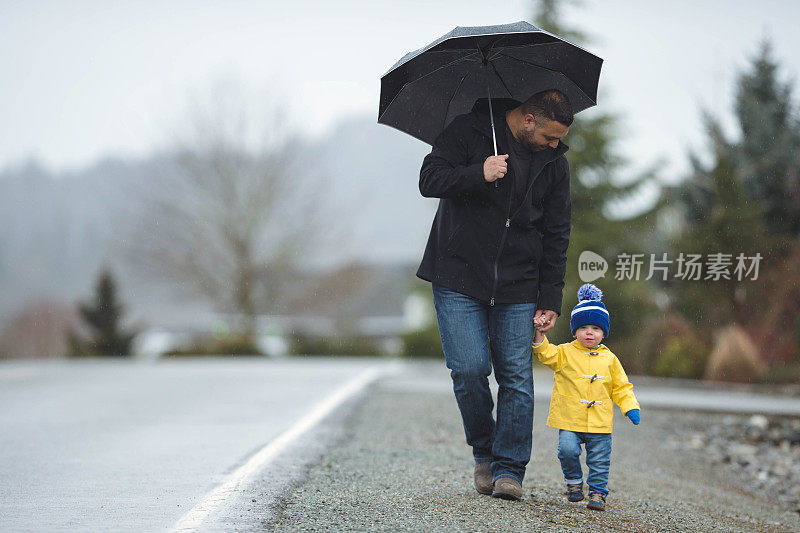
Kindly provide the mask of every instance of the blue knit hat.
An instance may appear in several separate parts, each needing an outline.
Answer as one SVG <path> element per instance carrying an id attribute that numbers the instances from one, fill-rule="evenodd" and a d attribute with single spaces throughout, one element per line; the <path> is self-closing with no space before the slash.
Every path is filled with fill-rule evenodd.
<path id="1" fill-rule="evenodd" d="M 580 287 L 578 291 L 578 296 L 579 302 L 572 310 L 570 321 L 570 326 L 573 336 L 578 328 L 585 325 L 594 325 L 600 327 L 604 332 L 604 336 L 608 336 L 610 332 L 610 316 L 605 306 L 601 301 L 602 296 L 602 292 L 599 288 L 592 284 L 587 283 Z"/>

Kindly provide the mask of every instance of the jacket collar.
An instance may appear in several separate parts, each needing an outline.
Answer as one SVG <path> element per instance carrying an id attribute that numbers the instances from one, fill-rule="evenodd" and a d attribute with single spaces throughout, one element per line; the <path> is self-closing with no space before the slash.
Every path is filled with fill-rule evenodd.
<path id="1" fill-rule="evenodd" d="M 575 349 L 581 352 L 588 354 L 591 352 L 595 352 L 599 355 L 606 355 L 609 351 L 607 347 L 602 343 L 594 350 L 590 350 L 585 347 L 581 344 L 579 340 L 575 339 L 571 343 Z"/>
<path id="2" fill-rule="evenodd" d="M 505 116 L 508 111 L 522 105 L 519 101 L 508 98 L 492 98 L 492 108 L 497 140 L 502 153 L 509 153 L 509 144 L 506 135 L 506 118 Z M 491 140 L 492 139 L 491 122 L 489 115 L 489 107 L 488 98 L 481 98 L 476 101 L 471 111 L 475 118 L 473 127 Z M 547 162 L 555 160 L 564 154 L 569 150 L 569 146 L 560 141 L 558 145 Z"/>

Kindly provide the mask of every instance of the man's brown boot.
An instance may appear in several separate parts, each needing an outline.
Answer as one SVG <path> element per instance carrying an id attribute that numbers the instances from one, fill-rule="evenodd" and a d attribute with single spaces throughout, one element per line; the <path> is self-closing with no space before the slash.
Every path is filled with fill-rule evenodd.
<path id="1" fill-rule="evenodd" d="M 490 464 L 490 462 L 480 462 L 475 464 L 474 471 L 474 485 L 477 492 L 487 495 L 491 495 L 493 491 L 492 474 Z"/>
<path id="2" fill-rule="evenodd" d="M 494 485 L 494 490 L 491 496 L 509 500 L 521 500 L 523 493 L 521 485 L 519 482 L 512 478 L 506 477 L 502 477 L 497 479 Z"/>

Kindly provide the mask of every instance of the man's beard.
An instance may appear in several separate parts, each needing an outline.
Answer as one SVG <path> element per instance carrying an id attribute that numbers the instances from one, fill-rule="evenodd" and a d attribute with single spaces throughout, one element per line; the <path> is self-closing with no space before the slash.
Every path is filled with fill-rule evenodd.
<path id="1" fill-rule="evenodd" d="M 536 129 L 535 125 L 533 129 L 530 133 L 525 132 L 523 135 L 523 143 L 530 151 L 537 152 L 545 150 L 549 147 L 546 143 L 544 144 L 539 144 L 535 142 L 534 137 Z"/>

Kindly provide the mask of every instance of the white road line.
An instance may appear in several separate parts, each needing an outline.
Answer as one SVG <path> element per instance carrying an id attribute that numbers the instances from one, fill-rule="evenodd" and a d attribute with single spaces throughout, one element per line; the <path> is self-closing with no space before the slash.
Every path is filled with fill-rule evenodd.
<path id="1" fill-rule="evenodd" d="M 357 393 L 388 369 L 374 367 L 364 371 L 317 404 L 308 414 L 299 420 L 295 424 L 257 452 L 244 464 L 235 471 L 222 483 L 205 496 L 202 501 L 184 515 L 173 527 L 172 532 L 194 531 L 242 484 L 251 476 L 265 468 L 282 452 L 304 433 L 316 425 L 335 409 L 350 397 Z"/>

